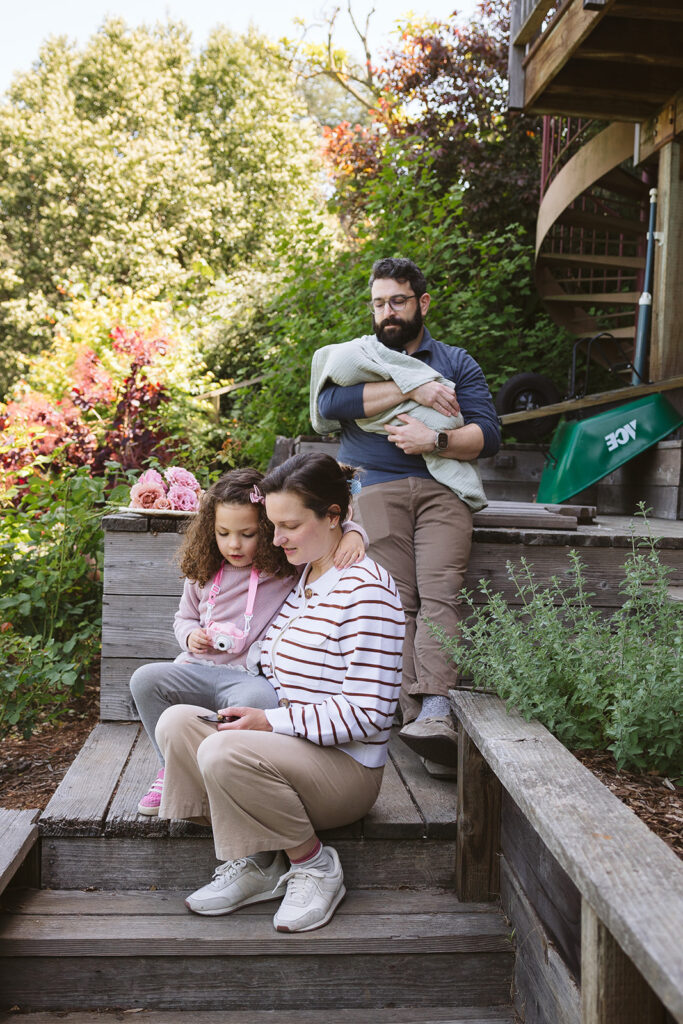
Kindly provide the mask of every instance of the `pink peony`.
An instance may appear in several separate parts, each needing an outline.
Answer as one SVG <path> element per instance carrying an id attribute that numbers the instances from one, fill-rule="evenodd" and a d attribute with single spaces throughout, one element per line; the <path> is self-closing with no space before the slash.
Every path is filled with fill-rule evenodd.
<path id="1" fill-rule="evenodd" d="M 165 489 L 164 481 L 160 473 L 154 469 L 149 469 L 141 474 L 138 483 L 143 484 L 147 484 L 152 483 L 160 486 Z"/>
<path id="2" fill-rule="evenodd" d="M 165 497 L 164 487 L 161 485 L 151 482 L 152 483 L 139 483 L 133 486 L 130 491 L 130 506 L 136 508 L 153 508 L 157 499 Z"/>
<path id="3" fill-rule="evenodd" d="M 165 470 L 164 475 L 170 489 L 175 487 L 192 489 L 196 494 L 200 493 L 200 486 L 194 475 L 181 467 L 170 467 Z"/>
<path id="4" fill-rule="evenodd" d="M 168 497 L 171 503 L 171 507 L 176 510 L 183 511 L 194 511 L 198 508 L 199 502 L 198 496 L 194 489 L 177 485 L 169 487 Z"/>
<path id="5" fill-rule="evenodd" d="M 157 498 L 154 503 L 153 508 L 158 509 L 170 509 L 173 507 L 168 497 L 165 494 L 164 496 Z"/>

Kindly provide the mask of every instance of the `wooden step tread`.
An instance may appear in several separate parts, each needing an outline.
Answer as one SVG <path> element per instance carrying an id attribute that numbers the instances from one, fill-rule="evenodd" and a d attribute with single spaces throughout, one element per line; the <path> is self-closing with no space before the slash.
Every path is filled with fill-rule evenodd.
<path id="1" fill-rule="evenodd" d="M 38 838 L 39 830 L 36 822 L 40 814 L 39 809 L 21 810 L 0 808 L 0 894 L 3 891 L 21 865 Z"/>
<path id="2" fill-rule="evenodd" d="M 611 267 L 636 270 L 645 268 L 645 258 L 641 257 L 601 254 L 597 255 L 581 253 L 542 253 L 537 254 L 537 262 L 542 262 L 554 264 L 588 265 L 590 267 Z"/>
<path id="3" fill-rule="evenodd" d="M 42 837 L 92 837 L 158 839 L 163 837 L 211 839 L 211 830 L 186 822 L 144 817 L 137 812 L 138 801 L 158 769 L 151 743 L 139 723 L 100 723 L 95 727 L 52 798 L 40 820 Z M 375 805 L 362 821 L 324 833 L 327 840 L 342 838 L 391 839 L 432 837 L 451 838 L 455 836 L 456 785 L 454 781 L 433 779 L 426 773 L 417 756 L 394 735 L 379 797 Z M 566 518 L 557 516 L 564 524 L 568 528 Z"/>
<path id="4" fill-rule="evenodd" d="M 343 954 L 480 953 L 507 953 L 511 950 L 509 929 L 500 913 L 476 905 L 473 910 L 449 892 L 355 890 L 350 892 L 332 921 L 320 931 L 290 935 L 275 932 L 271 921 L 278 901 L 247 907 L 229 916 L 205 917 L 189 913 L 183 905 L 185 892 L 131 892 L 116 894 L 82 893 L 78 899 L 73 892 L 44 894 L 39 890 L 18 899 L 22 912 L 5 911 L 0 925 L 0 957 L 156 957 L 278 956 L 301 955 L 335 956 Z"/>
<path id="5" fill-rule="evenodd" d="M 272 1010 L 168 1011 L 136 1010 L 132 1016 L 120 1010 L 62 1012 L 58 1011 L 44 1011 L 6 1017 L 8 1024 L 13 1020 L 18 1024 L 119 1024 L 123 1021 L 129 1021 L 133 1024 L 320 1024 L 324 1020 L 325 1024 L 514 1024 L 516 1018 L 509 1007 L 426 1007 L 422 1004 L 418 1006 L 391 1007 L 387 1008 L 379 1007 L 356 1009 L 296 1010 Z"/>

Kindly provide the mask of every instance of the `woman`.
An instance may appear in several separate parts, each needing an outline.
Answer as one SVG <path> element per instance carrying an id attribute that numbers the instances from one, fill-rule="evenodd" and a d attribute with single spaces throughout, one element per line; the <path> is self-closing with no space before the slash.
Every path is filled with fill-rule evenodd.
<path id="1" fill-rule="evenodd" d="M 160 816 L 211 820 L 217 857 L 225 860 L 210 882 L 185 900 L 192 911 L 209 915 L 229 913 L 245 905 L 284 896 L 273 922 L 279 931 L 305 931 L 326 925 L 344 895 L 343 874 L 336 850 L 322 845 L 315 832 L 349 823 L 367 814 L 379 792 L 392 721 L 400 689 L 404 617 L 396 586 L 386 571 L 369 558 L 342 570 L 334 569 L 333 556 L 349 506 L 352 471 L 326 455 L 298 455 L 266 475 L 253 497 L 263 502 L 274 529 L 274 540 L 292 564 L 306 564 L 303 574 L 265 637 L 261 659 L 263 671 L 277 691 L 280 706 L 271 710 L 230 706 L 220 713 L 234 720 L 214 726 L 199 718 L 205 709 L 184 704 L 166 710 L 155 733 L 166 760 L 166 778 Z"/>

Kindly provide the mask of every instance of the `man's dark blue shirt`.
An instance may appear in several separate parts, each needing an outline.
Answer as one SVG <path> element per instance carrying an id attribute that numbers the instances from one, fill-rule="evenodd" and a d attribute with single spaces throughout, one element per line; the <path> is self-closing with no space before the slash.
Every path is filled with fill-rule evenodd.
<path id="1" fill-rule="evenodd" d="M 319 397 L 318 406 L 320 414 L 326 418 L 340 421 L 342 426 L 342 440 L 338 457 L 341 462 L 365 468 L 362 485 L 366 486 L 408 476 L 431 477 L 422 455 L 407 455 L 383 435 L 365 431 L 358 427 L 356 420 L 364 418 L 363 383 L 345 387 L 332 384 L 325 386 Z M 497 414 L 482 370 L 465 349 L 445 344 L 432 338 L 426 327 L 419 348 L 411 355 L 434 369 L 442 376 L 453 382 L 465 424 L 476 423 L 484 434 L 484 445 L 479 457 L 491 456 L 497 452 L 501 438 Z"/>

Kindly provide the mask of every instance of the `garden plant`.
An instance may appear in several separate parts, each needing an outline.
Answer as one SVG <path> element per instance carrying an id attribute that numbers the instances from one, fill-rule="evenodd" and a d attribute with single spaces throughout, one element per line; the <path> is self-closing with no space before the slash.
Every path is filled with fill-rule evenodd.
<path id="1" fill-rule="evenodd" d="M 464 594 L 469 613 L 463 619 L 461 637 L 449 637 L 433 626 L 446 654 L 459 664 L 461 675 L 471 678 L 474 687 L 492 690 L 527 719 L 537 718 L 569 748 L 611 750 L 619 768 L 655 772 L 679 781 L 683 775 L 683 609 L 668 593 L 669 569 L 662 563 L 653 537 L 637 537 L 634 530 L 620 589 L 625 602 L 608 617 L 590 604 L 581 557 L 575 550 L 569 553 L 569 566 L 562 577 L 554 576 L 546 587 L 536 581 L 532 565 L 523 559 L 518 567 L 508 562 L 507 567 L 519 604 L 510 604 L 483 579 L 478 587 L 486 603 L 475 603 L 472 592 Z"/>

